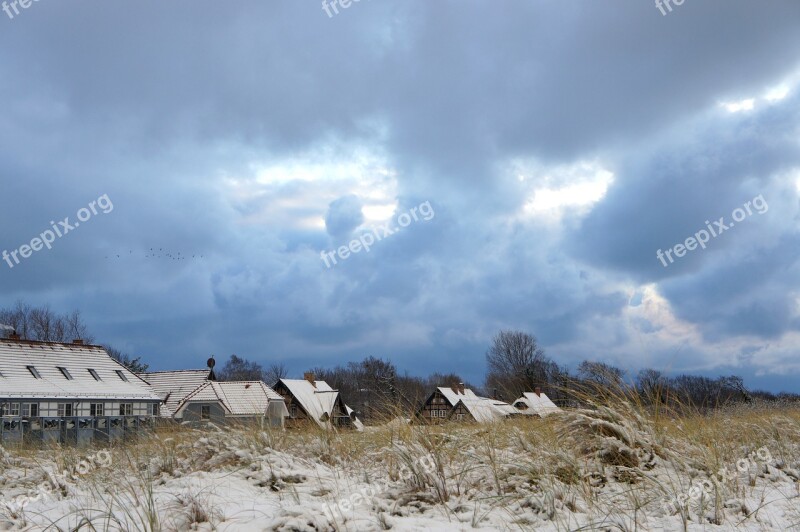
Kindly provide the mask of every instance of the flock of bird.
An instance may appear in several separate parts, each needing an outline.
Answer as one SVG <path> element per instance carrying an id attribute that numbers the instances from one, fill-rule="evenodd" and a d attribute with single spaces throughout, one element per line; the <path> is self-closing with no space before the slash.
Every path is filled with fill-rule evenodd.
<path id="1" fill-rule="evenodd" d="M 159 259 L 179 261 L 184 260 L 196 260 L 204 258 L 203 254 L 184 255 L 181 251 L 175 252 L 170 251 L 163 248 L 150 248 L 149 251 L 146 251 L 144 257 L 150 259 Z M 106 256 L 105 259 L 110 259 L 114 260 L 124 258 L 127 256 L 123 253 L 121 254 L 114 254 Z M 127 257 L 133 257 L 133 250 L 129 250 Z"/>

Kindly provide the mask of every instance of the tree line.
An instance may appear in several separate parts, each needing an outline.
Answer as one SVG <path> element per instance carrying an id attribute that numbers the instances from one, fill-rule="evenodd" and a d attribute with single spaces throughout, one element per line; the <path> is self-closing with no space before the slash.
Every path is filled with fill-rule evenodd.
<path id="1" fill-rule="evenodd" d="M 642 404 L 711 409 L 730 404 L 766 401 L 800 402 L 800 394 L 748 391 L 740 376 L 725 376 L 714 379 L 693 375 L 670 376 L 658 370 L 647 368 L 630 375 L 622 369 L 604 362 L 586 360 L 580 363 L 574 372 L 547 356 L 534 335 L 521 331 L 503 330 L 494 335 L 486 354 L 487 372 L 484 383 L 470 383 L 456 373 L 434 373 L 426 377 L 400 374 L 393 362 L 371 356 L 331 368 L 315 367 L 308 369 L 315 379 L 325 381 L 340 392 L 345 401 L 366 421 L 413 414 L 436 387 L 454 387 L 462 382 L 479 395 L 512 402 L 524 393 L 540 389 L 557 404 L 564 406 L 584 406 L 588 398 L 604 394 L 624 395 Z M 94 340 L 78 310 L 63 314 L 54 313 L 48 306 L 33 307 L 19 301 L 14 307 L 0 309 L 0 323 L 9 335 L 12 329 L 23 339 L 58 342 L 70 342 L 77 337 L 91 344 Z M 218 380 L 261 380 L 271 386 L 289 374 L 286 366 L 279 362 L 265 367 L 256 362 L 233 354 L 216 373 Z M 148 364 L 109 345 L 103 345 L 111 356 L 136 373 L 147 372 Z"/>

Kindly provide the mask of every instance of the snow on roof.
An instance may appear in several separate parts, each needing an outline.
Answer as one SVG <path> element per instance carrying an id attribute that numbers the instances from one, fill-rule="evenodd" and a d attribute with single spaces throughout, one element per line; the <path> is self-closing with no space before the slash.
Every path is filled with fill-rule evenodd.
<path id="1" fill-rule="evenodd" d="M 464 406 L 477 422 L 482 423 L 494 421 L 518 412 L 510 405 L 502 401 L 477 396 L 471 389 L 465 388 L 463 393 L 454 390 L 450 387 L 439 387 L 438 390 L 448 401 L 454 407 L 461 402 Z"/>
<path id="2" fill-rule="evenodd" d="M 512 405 L 503 401 L 494 399 L 486 398 L 481 398 L 490 402 L 494 408 L 498 410 L 506 416 L 517 414 L 520 412 Z"/>
<path id="3" fill-rule="evenodd" d="M 478 423 L 483 423 L 494 422 L 509 416 L 510 412 L 506 411 L 499 405 L 507 405 L 504 403 L 485 398 L 477 397 L 475 399 L 467 398 L 460 399 L 460 402 Z"/>
<path id="4" fill-rule="evenodd" d="M 469 388 L 465 388 L 463 394 L 458 392 L 454 390 L 450 387 L 439 387 L 438 390 L 447 399 L 451 406 L 455 406 L 459 401 L 465 398 L 469 400 L 476 400 L 480 398 Z"/>
<path id="5" fill-rule="evenodd" d="M 0 339 L 0 398 L 67 399 L 159 400 L 159 398 L 144 381 L 110 356 L 101 346 L 4 339 Z M 90 370 L 94 371 L 100 380 L 95 379 Z"/>
<path id="6" fill-rule="evenodd" d="M 535 415 L 544 416 L 560 410 L 543 392 L 538 395 L 536 393 L 526 392 L 522 396 L 514 402 L 514 406 L 518 408 L 520 407 L 517 405 L 526 406 L 528 408 L 519 409 L 519 412 L 525 415 Z"/>
<path id="7" fill-rule="evenodd" d="M 322 427 L 325 428 L 331 416 L 338 395 L 338 391 L 333 389 L 324 381 L 316 380 L 313 386 L 308 380 L 302 379 L 280 379 L 280 382 L 284 384 L 293 396 L 310 417 Z"/>
<path id="8" fill-rule="evenodd" d="M 227 382 L 207 381 L 186 397 L 176 409 L 176 414 L 180 415 L 187 404 L 193 402 L 219 402 L 231 416 L 244 416 L 265 415 L 271 401 L 283 403 L 283 398 L 261 381 L 233 381 Z"/>
<path id="9" fill-rule="evenodd" d="M 184 370 L 144 373 L 140 375 L 164 401 L 164 406 L 161 410 L 162 416 L 172 417 L 186 397 L 208 381 L 209 369 L 203 370 Z"/>
<path id="10" fill-rule="evenodd" d="M 347 405 L 344 405 L 346 411 L 353 421 L 353 425 L 359 432 L 364 430 L 364 426 L 362 422 L 358 418 L 353 415 L 354 410 Z"/>

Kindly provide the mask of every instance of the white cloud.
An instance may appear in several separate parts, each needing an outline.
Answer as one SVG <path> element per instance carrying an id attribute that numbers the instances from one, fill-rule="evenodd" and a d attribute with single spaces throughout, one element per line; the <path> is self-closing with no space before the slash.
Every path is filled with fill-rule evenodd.
<path id="1" fill-rule="evenodd" d="M 769 90 L 768 90 L 764 97 L 768 101 L 773 102 L 782 100 L 786 98 L 790 91 L 789 86 L 785 84 L 782 84 Z"/>
<path id="2" fill-rule="evenodd" d="M 726 108 L 727 112 L 734 113 L 753 110 L 755 106 L 755 98 L 750 98 L 732 102 L 723 102 L 721 105 Z"/>
<path id="3" fill-rule="evenodd" d="M 241 214 L 243 224 L 275 224 L 283 228 L 325 230 L 324 216 L 330 203 L 338 198 L 349 195 L 357 195 L 362 202 L 365 223 L 381 222 L 392 216 L 397 204 L 397 174 L 380 150 L 361 147 L 346 150 L 330 146 L 277 160 L 257 161 L 249 164 L 246 175 L 225 175 L 223 190 L 228 199 Z"/>
<path id="4" fill-rule="evenodd" d="M 603 168 L 598 162 L 579 162 L 574 164 L 548 168 L 541 168 L 534 164 L 518 161 L 514 163 L 516 180 L 527 185 L 526 200 L 523 206 L 523 211 L 526 216 L 540 217 L 552 221 L 558 221 L 566 214 L 584 214 L 595 204 L 604 198 L 614 179 L 614 174 Z"/>

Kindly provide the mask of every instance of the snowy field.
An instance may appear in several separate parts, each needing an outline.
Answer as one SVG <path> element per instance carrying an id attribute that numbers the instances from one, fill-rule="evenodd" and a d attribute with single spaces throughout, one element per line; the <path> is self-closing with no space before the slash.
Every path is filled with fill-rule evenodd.
<path id="1" fill-rule="evenodd" d="M 399 422 L 361 432 L 328 433 L 316 430 L 279 432 L 172 429 L 141 441 L 109 449 L 4 449 L 0 458 L 0 530 L 282 530 L 425 530 L 800 530 L 800 413 L 795 410 L 744 409 L 705 416 L 654 416 L 620 404 L 591 410 L 570 411 L 545 419 L 517 419 L 489 426 L 410 427 Z"/>

